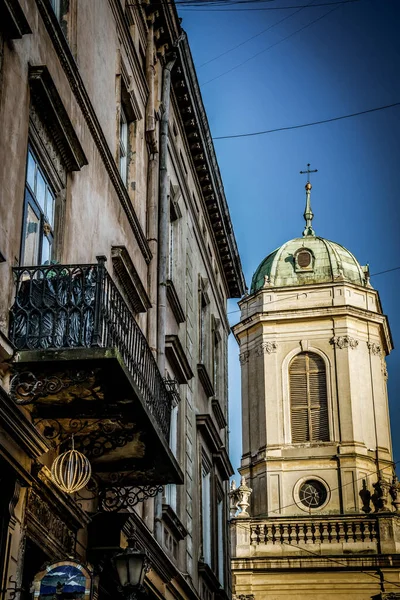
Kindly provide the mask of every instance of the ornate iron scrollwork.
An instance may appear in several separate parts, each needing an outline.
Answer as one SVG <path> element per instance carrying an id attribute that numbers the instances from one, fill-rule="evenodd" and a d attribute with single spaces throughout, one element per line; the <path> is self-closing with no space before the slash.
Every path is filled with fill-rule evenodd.
<path id="1" fill-rule="evenodd" d="M 123 474 L 114 474 L 113 479 L 113 483 L 103 483 L 97 476 L 93 476 L 86 488 L 84 496 L 77 492 L 76 497 L 80 501 L 89 501 L 98 498 L 98 512 L 114 512 L 125 511 L 150 498 L 154 497 L 159 493 L 163 491 L 163 485 L 152 485 L 140 486 L 124 485 L 124 481 L 128 480 L 129 474 L 121 473 Z"/>
<path id="2" fill-rule="evenodd" d="M 37 376 L 33 373 L 28 371 L 17 372 L 11 380 L 10 393 L 11 398 L 19 405 L 25 405 L 34 404 L 38 399 L 59 395 L 62 391 L 77 385 L 80 385 L 86 382 L 95 382 L 96 375 L 93 370 L 81 370 L 74 372 L 65 372 L 48 376 Z"/>
<path id="3" fill-rule="evenodd" d="M 118 448 L 123 447 L 134 439 L 136 428 L 135 423 L 127 423 L 118 418 L 112 419 L 98 419 L 94 420 L 80 418 L 64 419 L 42 419 L 33 421 L 36 427 L 40 430 L 45 438 L 53 442 L 55 448 L 64 444 L 74 435 L 75 448 L 85 454 L 86 458 L 97 458 Z"/>
<path id="4" fill-rule="evenodd" d="M 122 510 L 126 510 L 133 507 L 149 498 L 155 497 L 160 492 L 164 489 L 162 485 L 149 485 L 147 486 L 135 486 L 121 487 L 117 486 L 100 488 L 99 493 L 99 510 L 106 512 L 117 512 Z"/>
<path id="5" fill-rule="evenodd" d="M 170 379 L 164 378 L 164 383 L 169 394 L 172 400 L 172 406 L 176 406 L 180 403 L 179 382 L 175 379 Z"/>

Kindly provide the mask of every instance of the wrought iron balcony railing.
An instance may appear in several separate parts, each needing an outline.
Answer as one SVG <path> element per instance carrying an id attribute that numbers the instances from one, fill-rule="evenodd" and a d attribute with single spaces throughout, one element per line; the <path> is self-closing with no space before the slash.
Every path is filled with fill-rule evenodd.
<path id="1" fill-rule="evenodd" d="M 148 409 L 155 418 L 164 435 L 168 440 L 172 398 L 162 378 L 148 344 L 128 306 L 106 270 L 104 257 L 98 257 L 98 263 L 86 265 L 51 265 L 14 268 L 17 291 L 14 304 L 11 309 L 10 330 L 10 339 L 18 350 L 42 350 L 98 347 L 117 349 L 142 396 Z"/>

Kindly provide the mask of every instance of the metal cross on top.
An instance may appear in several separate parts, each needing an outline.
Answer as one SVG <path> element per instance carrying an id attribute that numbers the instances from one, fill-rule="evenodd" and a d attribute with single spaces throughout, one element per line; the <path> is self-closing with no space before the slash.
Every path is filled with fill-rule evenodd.
<path id="1" fill-rule="evenodd" d="M 310 170 L 310 163 L 308 163 L 307 166 L 307 170 L 305 171 L 300 171 L 300 174 L 306 174 L 307 176 L 307 180 L 309 183 L 310 179 L 310 174 L 318 172 L 318 170 L 317 169 L 313 170 Z"/>

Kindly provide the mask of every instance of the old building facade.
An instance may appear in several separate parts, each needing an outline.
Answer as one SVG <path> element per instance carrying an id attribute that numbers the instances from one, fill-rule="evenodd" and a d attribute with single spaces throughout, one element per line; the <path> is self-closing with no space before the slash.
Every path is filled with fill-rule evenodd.
<path id="1" fill-rule="evenodd" d="M 262 261 L 253 278 L 250 294 L 240 301 L 241 320 L 233 329 L 240 347 L 242 376 L 243 454 L 240 472 L 244 478 L 240 487 L 232 490 L 232 565 L 233 591 L 237 597 L 275 600 L 287 598 L 343 599 L 398 598 L 400 589 L 399 485 L 394 475 L 386 381 L 387 377 L 385 358 L 393 348 L 388 321 L 382 310 L 378 293 L 370 284 L 368 267 L 362 267 L 351 253 L 340 245 L 317 236 L 312 226 L 311 183 L 306 185 L 305 229 L 303 235 L 284 244 Z"/>
<path id="2" fill-rule="evenodd" d="M 0 184 L 0 476 L 2 485 L 0 549 L 0 593 L 3 600 L 26 599 L 53 593 L 40 582 L 52 564 L 70 574 L 78 564 L 84 594 L 104 598 L 122 594 L 114 559 L 128 543 L 149 560 L 144 586 L 151 597 L 214 599 L 230 596 L 230 581 L 227 536 L 227 484 L 232 471 L 228 456 L 227 417 L 227 336 L 226 299 L 243 294 L 244 280 L 217 162 L 187 40 L 173 2 L 102 0 L 0 0 Z M 80 489 L 68 494 L 61 488 L 68 472 L 56 458 L 73 449 L 77 453 L 69 485 Z M 84 476 L 90 468 L 93 477 L 81 490 L 76 479 Z M 57 582 L 59 595 L 70 589 Z"/>

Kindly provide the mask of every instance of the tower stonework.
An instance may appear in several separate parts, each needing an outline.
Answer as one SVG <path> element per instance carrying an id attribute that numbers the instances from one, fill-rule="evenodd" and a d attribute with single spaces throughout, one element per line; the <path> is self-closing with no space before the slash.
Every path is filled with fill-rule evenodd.
<path id="1" fill-rule="evenodd" d="M 310 202 L 311 184 L 306 182 L 306 228 L 302 237 L 291 240 L 267 256 L 254 275 L 249 295 L 240 301 L 241 319 L 233 330 L 239 345 L 242 376 L 242 425 L 243 453 L 240 472 L 252 492 L 247 516 L 235 510 L 238 491 L 233 489 L 232 536 L 232 570 L 235 595 L 282 600 L 312 597 L 316 600 L 342 599 L 400 598 L 400 496 L 398 483 L 394 476 L 387 394 L 385 358 L 393 348 L 388 321 L 383 313 L 378 293 L 370 284 L 368 267 L 362 267 L 348 250 L 338 244 L 316 236 L 311 225 L 313 215 Z"/>

